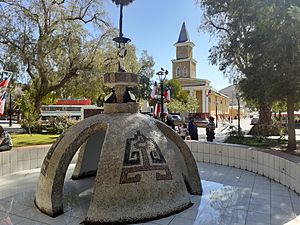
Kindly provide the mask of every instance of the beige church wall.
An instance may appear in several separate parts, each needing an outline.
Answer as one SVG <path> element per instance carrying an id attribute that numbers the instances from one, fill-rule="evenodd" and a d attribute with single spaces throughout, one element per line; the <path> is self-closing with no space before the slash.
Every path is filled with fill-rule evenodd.
<path id="1" fill-rule="evenodd" d="M 189 58 L 193 58 L 193 48 L 189 46 L 188 48 L 189 50 Z"/>
<path id="2" fill-rule="evenodd" d="M 183 59 L 188 57 L 188 50 L 186 46 L 179 46 L 181 47 L 177 47 L 176 50 L 176 58 L 179 59 Z"/>
<path id="3" fill-rule="evenodd" d="M 196 63 L 192 62 L 191 65 L 191 78 L 196 78 Z"/>
<path id="4" fill-rule="evenodd" d="M 193 57 L 193 53 L 192 48 L 191 46 L 180 46 L 176 48 L 176 58 L 179 59 L 191 58 Z"/>
<path id="5" fill-rule="evenodd" d="M 229 98 L 226 98 L 224 96 L 222 102 L 223 100 L 223 114 L 228 115 L 229 115 L 229 106 L 230 102 Z"/>
<path id="6" fill-rule="evenodd" d="M 223 96 L 218 95 L 214 92 L 212 92 L 209 98 L 209 112 L 211 116 L 216 117 L 216 108 L 217 108 L 217 112 L 218 118 L 223 117 L 220 119 L 226 119 L 226 115 L 227 117 L 229 114 L 229 99 Z M 217 107 L 216 105 L 216 100 L 217 102 Z M 221 103 L 222 101 L 222 105 Z"/>
<path id="7" fill-rule="evenodd" d="M 175 69 L 176 63 L 172 63 L 172 79 L 176 79 L 177 78 L 176 75 L 176 67 Z"/>
<path id="8" fill-rule="evenodd" d="M 189 65 L 190 65 L 188 61 L 183 61 L 185 62 L 177 62 L 173 63 L 173 78 L 175 79 L 181 77 L 182 78 L 184 78 L 183 72 L 183 68 L 186 67 L 187 71 L 187 77 L 189 77 L 190 71 Z M 177 67 L 179 67 L 181 71 L 181 73 L 179 77 L 178 77 L 177 76 Z"/>
<path id="9" fill-rule="evenodd" d="M 229 115 L 233 118 L 237 118 L 238 113 L 238 109 L 236 108 L 231 108 L 230 106 L 229 111 Z M 242 107 L 240 110 L 240 116 L 241 118 L 244 117 L 244 110 Z"/>
<path id="10" fill-rule="evenodd" d="M 197 97 L 199 108 L 198 106 L 197 112 L 199 113 L 203 112 L 202 103 L 202 90 L 198 90 L 200 91 L 196 91 L 196 99 Z"/>

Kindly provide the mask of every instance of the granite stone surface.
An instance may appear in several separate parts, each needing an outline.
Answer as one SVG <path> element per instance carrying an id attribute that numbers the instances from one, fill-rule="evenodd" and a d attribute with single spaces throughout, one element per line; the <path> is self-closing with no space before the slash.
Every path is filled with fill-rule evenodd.
<path id="1" fill-rule="evenodd" d="M 145 115 L 128 113 L 112 113 L 92 116 L 80 122 L 67 130 L 61 138 L 52 146 L 44 160 L 36 194 L 36 205 L 43 212 L 54 217 L 64 212 L 62 203 L 64 178 L 69 164 L 76 151 L 84 144 L 85 151 L 91 137 L 95 138 L 101 132 L 101 140 L 96 144 L 91 144 L 87 153 L 81 152 L 78 157 L 78 164 L 77 177 L 98 165 L 92 197 L 85 221 L 87 224 L 100 223 L 126 223 L 147 220 L 172 214 L 189 207 L 191 203 L 187 188 L 192 194 L 201 194 L 202 188 L 196 164 L 190 151 L 182 139 L 165 125 Z M 87 166 L 90 157 L 99 157 L 93 160 L 92 168 Z M 95 155 L 91 154 L 95 150 Z"/>

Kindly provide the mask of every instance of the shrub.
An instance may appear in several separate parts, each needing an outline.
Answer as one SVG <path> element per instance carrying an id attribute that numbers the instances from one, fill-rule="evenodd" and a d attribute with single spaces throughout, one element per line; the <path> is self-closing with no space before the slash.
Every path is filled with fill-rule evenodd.
<path id="1" fill-rule="evenodd" d="M 270 124 L 258 124 L 253 126 L 249 133 L 250 134 L 257 137 L 261 136 L 265 137 L 270 136 L 280 136 L 281 140 L 283 138 L 287 131 L 285 127 L 280 124 L 281 123 L 277 121 L 273 121 L 273 123 L 269 125 Z"/>
<path id="2" fill-rule="evenodd" d="M 68 118 L 70 117 L 64 116 L 59 116 L 57 117 L 53 117 L 49 118 L 48 123 L 46 127 L 46 130 L 51 134 L 60 134 L 64 132 L 67 129 L 76 123 L 78 121 Z"/>
<path id="3" fill-rule="evenodd" d="M 240 129 L 240 131 L 239 131 L 237 126 L 231 125 L 229 125 L 227 129 L 230 131 L 227 132 L 227 136 L 228 135 L 231 137 L 243 137 L 245 134 L 245 132 Z"/>
<path id="4" fill-rule="evenodd" d="M 20 123 L 22 128 L 24 129 L 29 133 L 42 133 L 45 128 L 45 126 L 43 125 L 41 120 L 37 120 L 29 122 L 29 120 L 27 119 L 22 119 Z"/>

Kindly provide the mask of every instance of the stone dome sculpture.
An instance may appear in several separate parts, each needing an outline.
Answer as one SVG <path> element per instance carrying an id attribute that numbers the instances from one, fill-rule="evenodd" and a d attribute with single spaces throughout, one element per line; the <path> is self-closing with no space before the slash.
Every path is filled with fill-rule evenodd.
<path id="1" fill-rule="evenodd" d="M 170 128 L 160 121 L 145 115 L 138 113 L 138 103 L 133 102 L 123 103 L 122 93 L 126 92 L 126 87 L 133 84 L 138 75 L 127 73 L 105 74 L 105 80 L 115 86 L 117 103 L 105 103 L 104 108 L 104 114 L 99 114 L 83 120 L 70 128 L 53 144 L 43 162 L 35 202 L 37 207 L 43 212 L 50 216 L 55 217 L 63 213 L 63 185 L 68 166 L 76 152 L 80 149 L 76 166 L 73 173 L 72 179 L 81 179 L 91 176 L 96 176 L 91 201 L 84 224 L 132 223 L 167 216 L 185 209 L 191 205 L 190 194 L 200 195 L 202 191 L 201 183 L 196 163 L 186 143 Z"/>
<path id="2" fill-rule="evenodd" d="M 72 178 L 76 180 L 95 175 L 95 180 L 90 204 L 83 224 L 120 224 L 141 222 L 174 214 L 191 206 L 190 194 L 201 195 L 202 189 L 197 166 L 192 154 L 185 142 L 170 128 L 163 123 L 138 112 L 139 106 L 135 101 L 131 88 L 139 83 L 139 75 L 125 72 L 124 58 L 126 54 L 119 56 L 119 72 L 104 74 L 104 84 L 111 87 L 112 93 L 106 97 L 107 101 L 104 105 L 104 114 L 99 114 L 85 119 L 70 128 L 57 139 L 48 152 L 43 162 L 37 188 L 35 203 L 39 210 L 50 216 L 55 217 L 63 213 L 63 189 L 66 173 L 69 165 L 76 152 L 80 149 Z M 123 37 L 121 25 L 119 37 L 113 39 L 120 47 L 125 48 L 130 39 Z M 127 1 L 114 1 L 122 4 Z M 122 21 L 122 7 L 121 12 L 120 21 Z"/>

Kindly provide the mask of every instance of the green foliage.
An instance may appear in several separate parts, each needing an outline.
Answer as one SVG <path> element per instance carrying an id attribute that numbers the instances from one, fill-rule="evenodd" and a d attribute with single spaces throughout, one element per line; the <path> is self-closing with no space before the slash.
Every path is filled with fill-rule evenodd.
<path id="1" fill-rule="evenodd" d="M 238 144 L 251 146 L 261 148 L 268 148 L 277 147 L 281 147 L 281 145 L 285 145 L 287 141 L 283 140 L 279 142 L 275 139 L 262 138 L 258 137 L 243 137 L 229 136 L 225 141 L 225 143 Z"/>
<path id="2" fill-rule="evenodd" d="M 286 112 L 287 110 L 287 108 L 286 101 L 278 101 L 274 102 L 274 103 L 272 107 L 272 111 L 275 112 Z"/>
<path id="3" fill-rule="evenodd" d="M 18 99 L 17 99 L 15 103 L 18 108 L 19 108 L 22 115 L 22 117 L 21 124 L 22 128 L 26 129 L 29 133 L 38 131 L 34 128 L 36 127 L 39 131 L 39 123 L 37 122 L 39 117 L 35 110 L 35 108 L 34 103 L 32 99 L 31 94 L 29 91 L 25 91 L 23 95 Z"/>
<path id="4" fill-rule="evenodd" d="M 199 106 L 197 99 L 197 98 L 190 96 L 188 92 L 182 89 L 181 83 L 176 79 L 172 79 L 167 82 L 167 84 L 169 87 L 171 91 L 171 101 L 168 105 L 168 107 L 171 112 L 175 112 L 180 113 L 189 112 L 191 113 L 196 112 Z"/>
<path id="5" fill-rule="evenodd" d="M 170 112 L 172 112 L 183 113 L 185 110 L 184 105 L 183 103 L 176 99 L 172 99 L 170 103 L 168 103 L 168 108 Z"/>
<path id="6" fill-rule="evenodd" d="M 140 68 L 138 73 L 141 77 L 145 77 L 149 78 L 149 79 L 153 77 L 155 73 L 154 68 L 155 62 L 153 57 L 149 55 L 147 51 L 145 50 L 143 50 L 140 58 L 139 61 Z"/>
<path id="7" fill-rule="evenodd" d="M 178 79 L 172 79 L 167 81 L 167 86 L 169 86 L 171 90 L 171 98 L 174 99 L 178 99 L 178 96 L 179 94 L 182 90 L 182 86 L 180 82 L 179 83 Z"/>
<path id="8" fill-rule="evenodd" d="M 199 106 L 198 103 L 197 99 L 188 95 L 187 97 L 187 101 L 185 102 L 181 101 L 177 99 L 172 99 L 170 103 L 168 103 L 168 107 L 170 112 L 182 113 L 187 112 L 191 113 L 196 112 Z"/>
<path id="9" fill-rule="evenodd" d="M 21 74 L 26 74 L 28 83 L 31 87 L 31 94 L 33 103 L 37 113 L 39 112 L 42 102 L 52 90 L 58 93 L 72 81 L 78 77 L 83 76 L 91 72 L 95 67 L 96 54 L 99 50 L 99 46 L 106 42 L 107 38 L 111 40 L 111 29 L 106 21 L 105 15 L 101 1 L 95 0 L 91 0 L 84 3 L 80 1 L 51 1 L 1 1 L 0 14 L 2 21 L 0 28 L 0 50 L 1 48 L 0 60 L 4 59 L 11 58 L 15 64 L 13 69 Z M 96 33 L 85 25 L 92 23 L 97 26 Z"/>
<path id="10" fill-rule="evenodd" d="M 271 124 L 257 124 L 252 127 L 249 133 L 250 134 L 256 137 L 260 137 L 275 136 L 279 136 L 280 139 L 283 139 L 285 134 L 287 133 L 287 131 L 286 127 L 282 126 L 283 125 L 279 122 L 281 121 L 273 121 L 273 123 Z"/>
<path id="11" fill-rule="evenodd" d="M 151 91 L 151 87 L 150 78 L 152 78 L 155 72 L 154 69 L 155 62 L 152 56 L 148 55 L 147 51 L 143 50 L 145 51 L 142 51 L 141 57 L 139 60 L 139 70 L 138 74 L 140 75 L 140 82 L 136 89 L 135 88 L 135 93 L 138 100 L 142 99 L 147 100 L 150 98 Z"/>
<path id="12" fill-rule="evenodd" d="M 199 104 L 197 98 L 193 97 L 189 95 L 187 97 L 187 102 L 186 100 L 185 106 L 186 112 L 193 113 L 197 112 L 197 110 L 199 106 Z"/>
<path id="13" fill-rule="evenodd" d="M 265 131 L 271 133 L 273 129 L 269 123 L 271 115 L 270 111 L 272 104 L 276 101 L 287 101 L 287 106 L 290 117 L 293 117 L 295 103 L 299 101 L 300 83 L 299 70 L 300 72 L 300 31 L 299 14 L 300 0 L 294 0 L 285 1 L 277 0 L 270 0 L 272 1 L 258 0 L 254 1 L 250 0 L 241 1 L 233 0 L 226 1 L 226 3 L 222 0 L 197 0 L 205 10 L 202 27 L 219 38 L 218 44 L 210 49 L 210 59 L 213 64 L 217 64 L 222 71 L 232 79 L 238 77 L 240 81 L 239 85 L 245 99 L 254 102 L 260 110 L 260 121 L 266 121 L 266 126 L 256 132 Z M 294 118 L 291 118 L 289 125 L 289 149 L 293 151 L 296 147 Z"/>
<path id="14" fill-rule="evenodd" d="M 73 125 L 77 123 L 77 121 L 66 116 L 60 116 L 56 117 L 53 117 L 49 118 L 48 122 L 46 126 L 46 130 L 51 134 L 60 134 L 64 132 L 66 130 Z"/>

